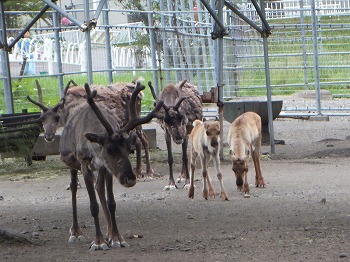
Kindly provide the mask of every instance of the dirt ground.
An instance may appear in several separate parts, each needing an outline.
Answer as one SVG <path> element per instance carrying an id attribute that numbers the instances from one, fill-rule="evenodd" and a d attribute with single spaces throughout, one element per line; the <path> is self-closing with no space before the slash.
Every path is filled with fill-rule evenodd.
<path id="1" fill-rule="evenodd" d="M 274 121 L 275 138 L 284 140 L 286 145 L 276 145 L 275 154 L 270 155 L 270 146 L 263 146 L 262 169 L 267 186 L 263 188 L 254 188 L 254 167 L 250 161 L 249 181 L 251 188 L 251 198 L 245 198 L 236 188 L 226 146 L 222 168 L 229 201 L 222 201 L 218 197 L 205 201 L 201 196 L 200 167 L 196 171 L 197 184 L 194 200 L 187 198 L 187 189 L 180 188 L 174 191 L 162 191 L 168 180 L 168 169 L 162 131 L 158 129 L 158 150 L 152 150 L 152 165 L 158 177 L 152 181 L 138 183 L 132 188 L 123 188 L 116 180 L 114 189 L 117 205 L 117 221 L 119 229 L 126 237 L 130 247 L 112 249 L 105 251 L 88 251 L 94 232 L 93 220 L 90 214 L 88 197 L 81 175 L 82 189 L 78 189 L 78 215 L 85 237 L 81 242 L 68 244 L 69 230 L 71 223 L 71 208 L 70 191 L 65 189 L 69 182 L 68 170 L 58 160 L 56 156 L 48 157 L 47 161 L 34 162 L 31 167 L 27 167 L 22 159 L 6 159 L 0 162 L 0 229 L 24 237 L 29 243 L 16 239 L 0 238 L 0 261 L 184 261 L 313 261 L 350 261 L 350 191 L 349 164 L 350 146 L 348 138 L 350 127 L 350 117 L 330 117 L 330 121 L 310 121 L 282 118 Z M 179 174 L 181 161 L 179 148 L 175 148 L 175 171 Z M 219 185 L 212 167 L 209 171 L 213 178 L 214 188 L 219 192 Z M 104 229 L 104 220 L 100 211 L 101 221 Z M 138 234 L 143 238 L 130 238 Z"/>

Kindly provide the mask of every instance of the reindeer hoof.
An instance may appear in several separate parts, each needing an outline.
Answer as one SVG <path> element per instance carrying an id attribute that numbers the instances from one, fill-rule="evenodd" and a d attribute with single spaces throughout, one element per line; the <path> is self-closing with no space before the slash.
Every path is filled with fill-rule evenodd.
<path id="1" fill-rule="evenodd" d="M 189 189 L 190 188 L 190 184 L 185 184 L 183 188 L 185 189 Z"/>
<path id="2" fill-rule="evenodd" d="M 98 245 L 94 243 L 92 243 L 89 249 L 89 250 L 93 251 L 100 250 L 108 250 L 110 249 L 106 243 L 104 243 L 100 245 Z"/>
<path id="3" fill-rule="evenodd" d="M 74 236 L 70 236 L 68 242 L 69 243 L 74 243 L 82 240 L 85 238 L 82 236 L 77 236 L 79 237 Z"/>
<path id="4" fill-rule="evenodd" d="M 180 177 L 177 179 L 177 183 L 186 182 L 186 178 L 182 177 Z"/>
<path id="5" fill-rule="evenodd" d="M 130 245 L 125 241 L 121 242 L 120 241 L 120 246 L 123 247 L 129 247 Z"/>
<path id="6" fill-rule="evenodd" d="M 250 194 L 249 193 L 245 193 L 244 196 L 244 198 L 250 198 Z"/>
<path id="7" fill-rule="evenodd" d="M 164 187 L 163 190 L 175 190 L 178 188 L 174 185 L 168 185 Z"/>

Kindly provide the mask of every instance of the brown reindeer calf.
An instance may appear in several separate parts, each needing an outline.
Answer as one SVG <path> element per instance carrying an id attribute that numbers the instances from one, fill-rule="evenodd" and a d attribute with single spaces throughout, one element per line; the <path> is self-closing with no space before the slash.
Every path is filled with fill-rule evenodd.
<path id="1" fill-rule="evenodd" d="M 223 184 L 222 175 L 220 168 L 219 150 L 220 148 L 220 129 L 218 121 L 213 121 L 203 122 L 199 120 L 195 120 L 193 124 L 194 127 L 190 135 L 192 141 L 191 162 L 190 166 L 191 168 L 190 182 L 189 193 L 189 198 L 194 198 L 194 176 L 196 160 L 199 155 L 201 161 L 203 181 L 203 191 L 202 189 L 203 198 L 208 199 L 208 197 L 215 197 L 215 193 L 211 183 L 207 168 L 208 168 L 208 162 L 212 157 L 214 165 L 215 166 L 221 189 L 221 198 L 224 200 L 229 200 Z M 209 188 L 207 188 L 207 182 Z"/>
<path id="2" fill-rule="evenodd" d="M 260 163 L 260 151 L 262 135 L 261 119 L 259 115 L 253 112 L 246 112 L 234 120 L 230 126 L 228 134 L 228 143 L 230 147 L 230 151 L 232 163 L 232 170 L 234 171 L 236 178 L 236 186 L 245 193 L 245 197 L 249 197 L 250 189 L 247 180 L 248 164 L 249 156 L 251 155 L 253 160 L 256 174 L 255 179 L 256 177 L 255 183 L 256 187 L 265 187 L 265 183 L 262 174 Z"/>

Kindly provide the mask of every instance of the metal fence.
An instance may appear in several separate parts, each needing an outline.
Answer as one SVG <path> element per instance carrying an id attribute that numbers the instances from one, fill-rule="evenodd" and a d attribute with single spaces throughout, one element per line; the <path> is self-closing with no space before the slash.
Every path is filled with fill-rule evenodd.
<path id="1" fill-rule="evenodd" d="M 142 23 L 118 24 L 110 24 L 108 17 L 124 14 L 136 14 L 136 10 L 103 9 L 105 16 L 90 33 L 91 41 L 91 50 L 86 49 L 86 35 L 76 26 L 66 26 L 40 27 L 36 25 L 31 29 L 32 37 L 27 63 L 32 63 L 34 67 L 33 75 L 20 76 L 23 50 L 16 45 L 9 55 L 12 80 L 16 81 L 13 88 L 14 103 L 22 104 L 29 89 L 22 93 L 23 79 L 38 78 L 44 79 L 50 76 L 67 79 L 74 79 L 86 75 L 89 70 L 86 52 L 91 51 L 92 60 L 93 82 L 103 82 L 114 81 L 118 81 L 121 74 L 144 75 L 147 81 L 152 80 L 154 75 L 161 86 L 169 82 L 176 82 L 186 78 L 197 85 L 200 92 L 208 91 L 217 85 L 218 66 L 217 41 L 212 39 L 216 23 L 200 1 L 187 1 L 183 0 L 169 1 L 159 0 L 160 10 L 144 11 L 139 13 L 148 15 L 148 26 Z M 350 48 L 349 33 L 350 0 L 316 0 L 314 12 L 316 20 L 312 22 L 312 0 L 287 0 L 283 1 L 265 1 L 265 13 L 273 34 L 268 37 L 271 86 L 273 96 L 288 95 L 304 90 L 315 90 L 318 82 L 321 88 L 330 91 L 334 97 L 348 97 L 350 92 Z M 261 34 L 230 10 L 225 8 L 223 22 L 229 32 L 223 39 L 224 83 L 224 99 L 262 96 L 266 95 L 265 64 Z M 252 3 L 247 1 L 234 1 L 233 6 L 260 27 L 261 22 Z M 59 98 L 63 83 L 46 87 L 44 95 Z M 0 104 L 5 105 L 4 86 L 0 82 Z M 19 28 L 7 28 L 7 36 L 14 36 L 19 32 Z M 6 77 L 5 69 L 3 65 L 0 70 L 0 80 Z M 310 107 L 301 105 L 296 111 L 310 111 Z M 60 64 L 57 59 L 57 41 L 59 45 Z M 346 107 L 338 108 L 343 113 L 350 112 Z M 84 13 L 83 9 L 74 9 L 75 13 Z M 5 16 L 13 15 L 13 12 L 6 12 Z M 35 85 L 31 91 L 35 96 Z M 6 110 L 2 105 L 0 113 Z M 139 39 L 149 39 L 146 43 Z M 54 36 L 57 31 L 60 39 Z M 292 109 L 285 105 L 284 110 Z M 314 53 L 318 53 L 316 61 Z M 22 78 L 22 84 L 17 81 Z M 331 108 L 321 108 L 325 111 Z"/>

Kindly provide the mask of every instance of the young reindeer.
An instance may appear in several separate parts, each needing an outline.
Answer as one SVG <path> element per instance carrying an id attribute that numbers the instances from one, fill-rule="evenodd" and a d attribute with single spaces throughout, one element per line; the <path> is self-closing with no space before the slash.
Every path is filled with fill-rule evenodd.
<path id="1" fill-rule="evenodd" d="M 189 182 L 188 155 L 187 156 L 188 140 L 188 136 L 191 132 L 193 127 L 192 123 L 197 119 L 202 119 L 202 102 L 196 87 L 185 80 L 176 85 L 172 84 L 166 85 L 160 93 L 159 100 L 157 96 L 151 82 L 148 83 L 155 101 L 163 100 L 164 102 L 162 111 L 157 113 L 156 116 L 159 120 L 162 128 L 165 132 L 165 138 L 168 154 L 169 176 L 169 183 L 164 188 L 164 190 L 172 190 L 177 188 L 173 174 L 172 140 L 177 144 L 182 144 L 182 171 L 179 179 L 185 178 L 185 187 L 187 187 Z"/>
<path id="2" fill-rule="evenodd" d="M 122 185 L 126 187 L 133 187 L 136 183 L 136 176 L 133 172 L 129 158 L 129 155 L 132 144 L 136 142 L 136 134 L 130 131 L 140 125 L 149 122 L 161 107 L 163 102 L 159 102 L 153 111 L 144 117 L 137 117 L 135 104 L 138 93 L 145 88 L 138 82 L 132 95 L 129 106 L 129 122 L 122 127 L 122 123 L 119 117 L 119 112 L 115 109 L 109 107 L 105 100 L 95 103 L 94 99 L 97 93 L 95 89 L 92 93 L 88 84 L 85 84 L 88 103 L 84 105 L 69 118 L 64 128 L 61 136 L 60 145 L 61 160 L 72 170 L 78 171 L 79 170 L 83 173 L 84 179 L 89 196 L 91 214 L 94 218 L 95 230 L 95 237 L 90 247 L 91 250 L 103 249 L 104 250 L 113 247 L 128 246 L 118 229 L 115 218 L 116 203 L 114 199 L 113 188 L 113 176 L 115 176 Z M 107 224 L 107 239 L 106 241 L 101 231 L 98 213 L 99 209 L 95 191 L 97 191 Z M 82 234 L 78 224 L 72 226 L 71 230 L 71 234 Z M 96 186 L 94 186 L 94 176 L 97 175 Z"/>
<path id="3" fill-rule="evenodd" d="M 256 187 L 265 187 L 265 183 L 262 174 L 260 163 L 260 152 L 262 136 L 261 131 L 262 130 L 261 123 L 261 119 L 259 115 L 253 112 L 246 112 L 234 120 L 231 124 L 228 133 L 228 143 L 230 147 L 230 151 L 232 163 L 232 170 L 234 171 L 236 178 L 236 184 L 239 190 L 243 190 L 245 197 L 250 197 L 249 193 L 250 193 L 249 185 L 247 181 L 248 163 L 249 157 L 251 153 L 254 164 L 256 174 L 255 179 L 255 183 Z"/>
<path id="4" fill-rule="evenodd" d="M 208 173 L 208 161 L 212 158 L 217 173 L 217 177 L 220 183 L 221 193 L 220 195 L 222 200 L 229 200 L 223 184 L 222 174 L 220 168 L 220 159 L 219 155 L 220 147 L 220 126 L 218 121 L 209 121 L 203 122 L 199 120 L 195 120 L 193 124 L 194 127 L 190 135 L 192 143 L 191 160 L 191 165 L 190 163 L 191 171 L 189 192 L 188 194 L 189 198 L 194 198 L 194 176 L 196 160 L 199 155 L 201 161 L 203 181 L 203 191 L 202 189 L 203 198 L 208 199 L 208 197 L 215 197 L 215 192 L 212 186 L 211 180 Z M 209 188 L 208 190 L 207 183 Z"/>

